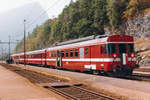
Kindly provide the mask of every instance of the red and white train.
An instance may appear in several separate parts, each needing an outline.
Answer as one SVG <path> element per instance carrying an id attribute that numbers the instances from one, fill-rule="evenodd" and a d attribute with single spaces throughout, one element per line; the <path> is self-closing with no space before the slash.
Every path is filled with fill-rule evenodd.
<path id="1" fill-rule="evenodd" d="M 134 52 L 134 40 L 132 36 L 124 35 L 109 35 L 111 36 L 106 35 L 103 35 L 99 36 L 93 36 L 87 37 L 61 43 L 60 43 L 56 45 L 45 49 L 27 52 L 25 53 L 27 54 L 22 53 L 16 54 L 11 55 L 11 59 L 12 58 L 14 62 L 20 63 L 33 64 L 47 66 L 52 66 L 56 68 L 68 69 L 73 70 L 86 71 L 90 71 L 94 73 L 114 73 L 126 75 L 131 75 L 134 68 L 135 68 L 136 62 L 136 56 Z"/>

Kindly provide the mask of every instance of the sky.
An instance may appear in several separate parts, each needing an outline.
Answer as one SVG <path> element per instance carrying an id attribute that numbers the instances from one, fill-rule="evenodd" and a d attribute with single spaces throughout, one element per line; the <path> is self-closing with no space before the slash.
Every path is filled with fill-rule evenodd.
<path id="1" fill-rule="evenodd" d="M 71 0 L 0 0 L 1 4 L 0 2 L 0 13 L 2 13 L 12 9 L 17 8 L 21 6 L 25 5 L 32 2 L 39 2 L 42 7 L 45 11 L 47 11 L 48 14 L 50 18 L 54 18 L 52 17 L 59 15 L 57 14 L 61 13 L 62 9 L 67 5 L 69 4 Z"/>
<path id="2" fill-rule="evenodd" d="M 70 4 L 70 2 L 71 0 L 0 0 L 0 14 L 2 14 L 6 12 L 13 10 L 11 9 L 19 8 L 23 6 L 33 2 L 38 2 L 41 6 L 47 13 L 49 17 L 49 18 L 53 18 L 58 16 L 62 11 L 65 6 Z M 40 14 L 44 12 L 39 12 L 39 15 L 42 15 Z M 32 12 L 32 8 L 31 10 L 28 12 Z M 74 1 L 75 1 L 77 0 L 72 0 Z M 15 39 L 17 38 L 16 36 Z M 6 40 L 1 40 L 4 41 Z M 2 46 L 1 44 L 0 47 Z M 36 3 L 32 3 L 34 4 Z M 2 34 L 1 32 L 0 34 Z M 5 35 L 4 33 L 3 35 Z M 12 35 L 11 33 L 10 35 Z M 7 35 L 6 37 L 8 37 Z M 19 40 L 18 38 L 17 40 Z M 34 5 L 33 6 L 34 8 Z M 35 18 L 36 20 L 36 17 Z"/>

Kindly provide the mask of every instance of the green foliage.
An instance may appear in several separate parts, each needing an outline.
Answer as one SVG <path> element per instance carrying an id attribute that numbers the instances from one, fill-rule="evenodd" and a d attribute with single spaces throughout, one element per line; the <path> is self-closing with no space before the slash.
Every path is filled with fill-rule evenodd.
<path id="1" fill-rule="evenodd" d="M 104 26 L 108 24 L 108 18 L 106 10 L 106 0 L 96 0 L 94 1 L 93 2 L 93 6 L 95 10 L 94 11 L 94 23 L 93 24 L 94 26 L 100 34 L 104 34 Z"/>
<path id="2" fill-rule="evenodd" d="M 63 11 L 59 16 L 58 18 L 51 20 L 45 21 L 47 22 L 40 26 L 38 26 L 33 30 L 32 34 L 29 35 L 27 41 L 27 48 L 29 51 L 46 47 L 56 43 L 59 42 L 65 41 L 77 38 L 82 37 L 93 35 L 101 35 L 105 33 L 104 29 L 106 28 L 104 27 L 108 27 L 112 28 L 112 30 L 118 27 L 122 22 L 122 16 L 127 4 L 128 4 L 128 0 L 77 0 L 76 2 L 70 5 L 65 7 Z M 22 42 L 17 45 L 17 50 L 19 51 L 23 51 L 23 42 Z"/>
<path id="3" fill-rule="evenodd" d="M 113 30 L 119 26 L 122 22 L 122 18 L 123 12 L 127 9 L 125 9 L 129 1 L 127 0 L 107 0 L 107 13 L 109 20 L 109 24 L 112 28 L 112 30 Z"/>
<path id="4" fill-rule="evenodd" d="M 130 1 L 127 7 L 126 6 L 127 9 L 124 13 L 123 18 L 128 19 L 128 18 L 132 18 L 136 13 L 138 13 L 140 6 L 140 0 L 130 0 Z"/>

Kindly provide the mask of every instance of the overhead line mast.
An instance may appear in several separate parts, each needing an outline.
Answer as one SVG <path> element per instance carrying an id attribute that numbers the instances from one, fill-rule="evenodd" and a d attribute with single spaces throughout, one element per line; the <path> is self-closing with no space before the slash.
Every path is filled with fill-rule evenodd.
<path id="1" fill-rule="evenodd" d="M 10 50 L 11 52 L 10 47 L 10 39 L 11 37 L 9 35 L 9 44 L 8 42 L 9 46 L 9 60 L 10 58 Z"/>
<path id="2" fill-rule="evenodd" d="M 26 24 L 25 26 L 26 20 L 24 18 L 24 65 L 26 65 Z"/>

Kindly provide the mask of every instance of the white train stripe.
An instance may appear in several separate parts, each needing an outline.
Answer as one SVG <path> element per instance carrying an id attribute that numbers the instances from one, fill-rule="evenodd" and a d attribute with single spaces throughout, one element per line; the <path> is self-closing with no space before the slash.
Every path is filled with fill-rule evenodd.
<path id="1" fill-rule="evenodd" d="M 114 62 L 112 61 L 116 62 L 119 62 L 120 60 L 120 58 L 91 58 L 93 59 L 87 58 L 83 58 L 81 59 L 62 59 L 62 61 L 74 61 L 87 62 L 91 62 L 89 61 L 94 62 Z M 56 61 L 56 59 L 27 59 L 25 60 L 32 61 L 46 61 L 44 60 L 49 61 Z M 134 58 L 128 58 L 128 61 L 136 61 L 136 60 L 135 56 Z M 18 60 L 23 60 L 24 62 L 24 59 L 20 59 Z"/>
<path id="2" fill-rule="evenodd" d="M 91 62 L 89 61 L 94 62 L 115 62 L 120 61 L 120 58 L 115 58 L 117 59 L 111 58 L 91 58 L 93 59 L 87 58 L 83 58 L 81 59 L 62 59 L 62 61 L 71 61 L 76 62 L 74 61 L 83 62 Z M 25 60 L 31 61 L 46 61 L 44 60 L 49 61 L 56 61 L 56 59 L 27 59 Z M 20 60 L 24 60 L 25 59 L 18 59 Z"/>
<path id="3" fill-rule="evenodd" d="M 47 61 L 56 61 L 56 59 L 46 59 Z M 45 60 L 45 59 L 44 59 L 44 60 Z"/>

